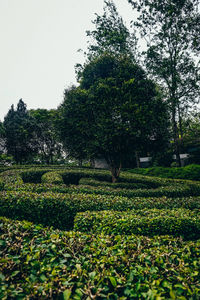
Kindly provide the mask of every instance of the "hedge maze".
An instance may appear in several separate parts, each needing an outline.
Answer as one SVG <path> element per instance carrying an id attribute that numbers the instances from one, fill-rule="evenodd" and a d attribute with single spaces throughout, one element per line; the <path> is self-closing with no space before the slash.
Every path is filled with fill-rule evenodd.
<path id="1" fill-rule="evenodd" d="M 84 169 L 49 166 L 37 168 L 23 167 L 24 168 L 1 169 L 0 178 L 0 299 L 183 299 L 200 299 L 200 182 L 151 177 L 126 172 L 122 172 L 119 182 L 112 184 L 109 172 L 101 170 Z"/>

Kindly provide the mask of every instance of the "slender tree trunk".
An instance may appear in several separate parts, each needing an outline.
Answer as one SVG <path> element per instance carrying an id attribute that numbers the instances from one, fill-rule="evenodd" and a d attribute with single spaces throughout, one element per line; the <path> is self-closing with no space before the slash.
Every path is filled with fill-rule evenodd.
<path id="1" fill-rule="evenodd" d="M 78 166 L 81 167 L 82 167 L 82 159 L 79 159 L 78 162 Z"/>
<path id="2" fill-rule="evenodd" d="M 172 112 L 172 116 L 173 132 L 173 136 L 175 149 L 176 161 L 177 166 L 181 167 L 180 152 L 179 146 L 179 142 L 178 131 L 177 124 L 175 116 L 176 115 L 175 112 L 175 107 Z"/>
<path id="3" fill-rule="evenodd" d="M 92 157 L 89 161 L 90 162 L 90 166 L 91 168 L 95 168 L 95 161 Z"/>
<path id="4" fill-rule="evenodd" d="M 138 151 L 135 151 L 136 164 L 137 168 L 140 168 L 140 163 L 139 158 Z"/>
<path id="5" fill-rule="evenodd" d="M 113 164 L 110 166 L 110 170 L 112 175 L 112 183 L 114 183 L 118 181 L 121 169 L 121 161 L 119 167 L 117 167 L 117 166 Z"/>

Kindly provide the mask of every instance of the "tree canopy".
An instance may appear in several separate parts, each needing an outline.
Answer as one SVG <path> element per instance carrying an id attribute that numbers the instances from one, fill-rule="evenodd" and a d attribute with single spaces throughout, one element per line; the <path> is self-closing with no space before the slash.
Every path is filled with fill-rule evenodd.
<path id="1" fill-rule="evenodd" d="M 169 105 L 171 112 L 173 136 L 177 161 L 180 166 L 179 147 L 179 135 L 182 135 L 181 123 L 182 117 L 182 113 L 199 101 L 200 81 L 199 64 L 199 60 L 196 55 L 200 51 L 199 42 L 200 16 L 198 7 L 199 1 L 195 0 L 128 0 L 132 5 L 138 11 L 139 15 L 138 19 L 134 24 L 139 31 L 142 38 L 146 39 L 147 49 L 144 60 L 147 70 L 165 89 L 165 95 Z"/>
<path id="2" fill-rule="evenodd" d="M 167 118 L 166 107 L 157 91 L 155 85 L 151 80 L 147 79 L 145 72 L 137 65 L 133 62 L 131 57 L 127 56 L 117 56 L 107 53 L 103 53 L 100 57 L 96 58 L 85 65 L 80 77 L 80 86 L 66 91 L 64 101 L 60 109 L 62 118 L 61 133 L 64 142 L 71 149 L 76 149 L 78 153 L 86 154 L 92 157 L 100 156 L 105 158 L 110 167 L 114 182 L 119 176 L 120 170 L 122 166 L 125 154 L 139 150 L 150 141 L 165 136 L 159 133 L 164 131 L 164 125 Z"/>

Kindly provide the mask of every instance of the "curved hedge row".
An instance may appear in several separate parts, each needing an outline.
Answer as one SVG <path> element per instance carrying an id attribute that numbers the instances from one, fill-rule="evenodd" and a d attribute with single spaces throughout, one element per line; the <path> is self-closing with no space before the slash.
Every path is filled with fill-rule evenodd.
<path id="1" fill-rule="evenodd" d="M 144 176 L 139 176 L 133 175 L 125 177 L 123 172 L 121 182 L 113 184 L 107 181 L 101 181 L 110 178 L 108 172 L 87 170 L 87 172 L 74 170 L 70 171 L 61 171 L 53 172 L 42 169 L 44 170 L 12 171 L 3 172 L 0 176 L 0 190 L 26 190 L 38 192 L 42 191 L 44 192 L 49 191 L 50 187 L 49 183 L 54 185 L 50 188 L 55 192 L 68 193 L 81 193 L 120 196 L 131 198 L 134 197 L 160 197 L 164 196 L 171 197 L 183 197 L 200 195 L 200 184 L 189 181 L 177 180 L 177 181 L 153 178 L 148 178 Z M 22 182 L 33 182 L 36 184 L 24 184 Z M 42 181 L 46 182 L 48 184 L 38 184 Z M 55 183 L 61 184 L 59 188 Z M 147 186 L 152 188 L 143 188 Z M 63 181 L 66 185 L 62 185 Z M 87 183 L 87 185 L 81 184 L 83 183 Z"/>
<path id="2" fill-rule="evenodd" d="M 164 178 L 182 179 L 191 180 L 195 180 L 199 181 L 200 179 L 200 165 L 190 164 L 192 165 L 190 165 L 183 167 L 174 167 L 170 168 L 164 167 L 156 167 L 144 168 L 128 170 L 128 171 L 132 173 L 137 174 L 152 176 L 156 176 Z"/>
<path id="3" fill-rule="evenodd" d="M 167 235 L 182 236 L 188 239 L 196 239 L 200 238 L 200 210 L 195 210 L 193 211 L 181 208 L 181 209 L 172 210 L 146 209 L 136 211 L 134 210 L 124 212 L 110 211 L 92 212 L 88 211 L 83 213 L 78 213 L 75 218 L 74 223 L 74 229 L 83 232 L 113 234 L 135 234 L 152 236 L 157 235 Z"/>
<path id="4" fill-rule="evenodd" d="M 91 211 L 112 210 L 124 211 L 132 209 L 156 208 L 161 209 L 166 208 L 170 209 L 175 208 L 200 209 L 200 197 L 178 198 L 168 198 L 164 197 L 156 198 L 134 198 L 118 197 L 103 195 L 82 194 L 72 193 L 68 194 L 54 193 L 51 192 L 47 193 L 35 193 L 23 191 L 5 191 L 0 193 L 0 215 L 15 219 L 24 219 L 32 221 L 36 223 L 41 223 L 45 225 L 54 226 L 61 229 L 68 229 L 72 228 L 75 215 L 79 212 L 83 212 L 89 210 Z"/>
<path id="5" fill-rule="evenodd" d="M 0 270 L 0 299 L 125 299 L 200 299 L 200 291 L 199 273 L 200 265 L 200 241 L 185 242 L 181 239 L 167 236 L 152 238 L 131 235 L 122 237 L 118 235 L 107 236 L 103 235 L 89 235 L 72 232 L 66 232 L 49 229 L 27 222 L 19 222 L 0 218 L 1 237 L 0 242 L 0 255 L 1 259 Z"/>

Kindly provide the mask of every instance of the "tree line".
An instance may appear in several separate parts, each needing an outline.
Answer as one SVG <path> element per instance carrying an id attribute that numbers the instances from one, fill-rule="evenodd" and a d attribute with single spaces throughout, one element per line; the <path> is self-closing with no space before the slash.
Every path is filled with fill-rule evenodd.
<path id="1" fill-rule="evenodd" d="M 85 64 L 76 64 L 76 70 L 78 85 L 65 88 L 63 103 L 55 110 L 36 109 L 28 111 L 24 102 L 20 100 L 15 111 L 13 105 L 0 126 L 0 133 L 4 140 L 7 153 L 13 156 L 17 163 L 29 162 L 36 156 L 41 162 L 52 163 L 61 158 L 64 152 L 80 161 L 84 159 L 93 160 L 98 157 L 104 158 L 110 167 L 114 182 L 118 179 L 122 167 L 128 167 L 138 163 L 139 156 L 150 154 L 158 164 L 164 163 L 169 164 L 172 151 L 176 156 L 176 164 L 180 166 L 180 153 L 185 150 L 188 143 L 188 124 L 198 123 L 198 116 L 190 116 L 199 100 L 199 37 L 198 30 L 200 23 L 200 15 L 198 9 L 198 0 L 128 0 L 133 10 L 137 11 L 138 17 L 132 23 L 132 34 L 128 29 L 119 15 L 114 2 L 105 0 L 103 15 L 97 15 L 93 22 L 95 29 L 86 33 L 89 38 L 88 48 L 85 53 Z M 143 38 L 146 43 L 146 51 L 140 51 L 139 43 Z"/>

